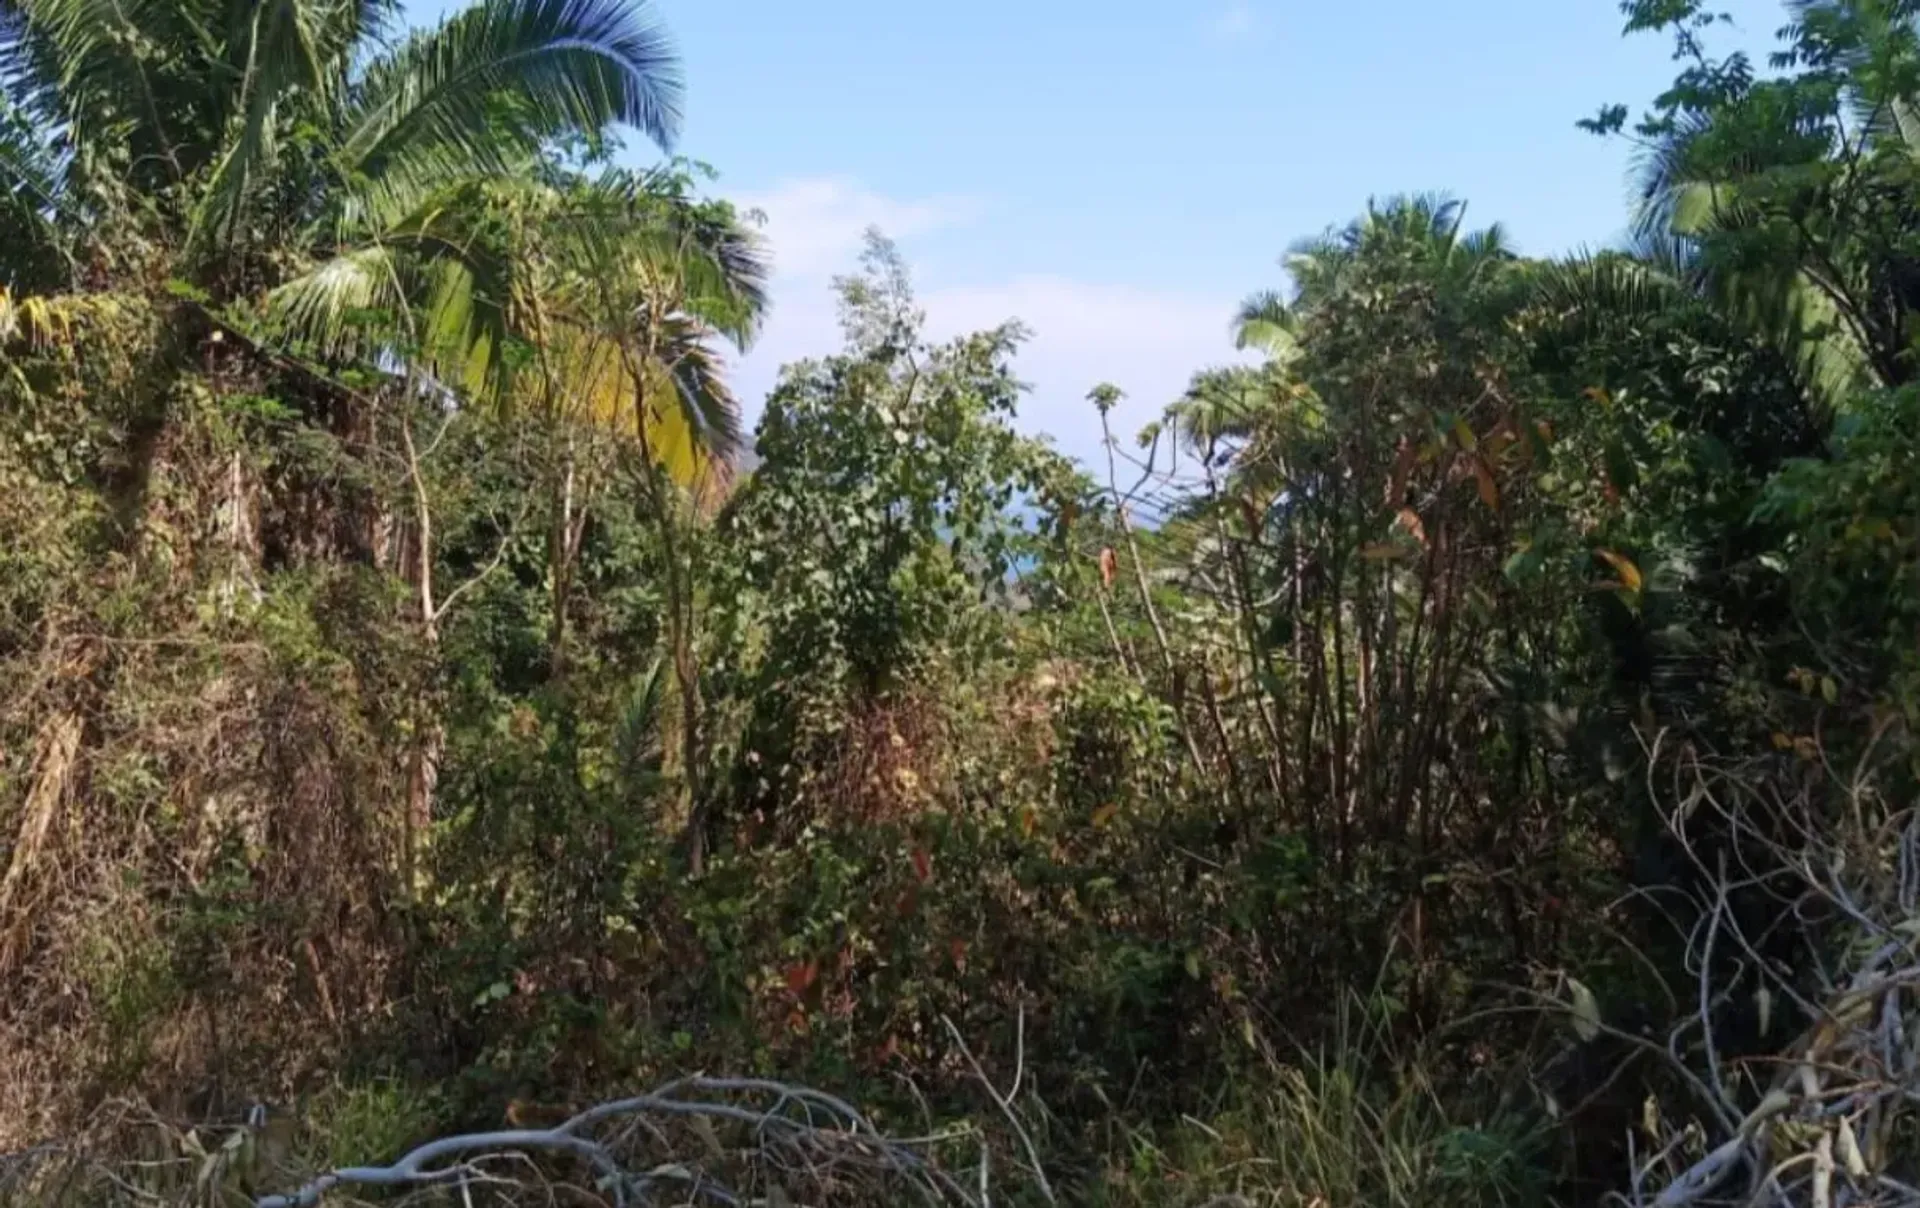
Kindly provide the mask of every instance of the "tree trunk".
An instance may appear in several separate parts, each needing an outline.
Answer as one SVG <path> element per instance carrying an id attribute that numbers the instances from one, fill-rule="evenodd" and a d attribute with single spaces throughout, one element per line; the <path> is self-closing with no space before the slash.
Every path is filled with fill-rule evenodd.
<path id="1" fill-rule="evenodd" d="M 416 890 L 421 845 L 432 824 L 434 796 L 445 742 L 444 729 L 431 683 L 424 685 L 416 701 L 416 730 L 409 768 L 407 800 L 403 825 L 403 879 L 409 898 Z M 403 445 L 415 509 L 414 575 L 422 638 L 430 657 L 430 666 L 437 670 L 440 641 L 439 614 L 434 595 L 433 536 L 432 515 L 410 417 L 402 416 Z"/>

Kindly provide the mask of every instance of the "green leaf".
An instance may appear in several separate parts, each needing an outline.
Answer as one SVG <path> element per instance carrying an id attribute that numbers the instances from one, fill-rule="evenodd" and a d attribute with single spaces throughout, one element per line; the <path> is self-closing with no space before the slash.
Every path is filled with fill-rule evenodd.
<path id="1" fill-rule="evenodd" d="M 172 297 L 204 304 L 212 302 L 211 295 L 205 290 L 187 281 L 177 278 L 171 278 L 164 284 L 165 291 Z"/>
<path id="2" fill-rule="evenodd" d="M 1530 542 L 1514 551 L 1503 563 L 1502 572 L 1505 578 L 1517 584 L 1535 577 L 1544 566 L 1544 554 L 1540 547 Z"/>
<path id="3" fill-rule="evenodd" d="M 473 999 L 474 1007 L 484 1006 L 504 999 L 510 995 L 511 991 L 509 984 L 503 981 L 495 981 Z"/>
<path id="4" fill-rule="evenodd" d="M 1477 447 L 1477 438 L 1472 427 L 1464 417 L 1455 417 L 1452 424 L 1453 433 L 1461 449 L 1472 453 Z"/>

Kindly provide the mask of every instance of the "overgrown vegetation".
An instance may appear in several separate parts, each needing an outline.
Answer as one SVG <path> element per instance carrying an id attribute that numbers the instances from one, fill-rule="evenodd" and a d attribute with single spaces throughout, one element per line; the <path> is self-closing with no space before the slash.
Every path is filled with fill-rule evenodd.
<path id="1" fill-rule="evenodd" d="M 1090 468 L 1017 431 L 1019 325 L 930 342 L 899 256 L 879 235 L 841 289 L 845 347 L 786 369 L 747 443 L 719 354 L 750 342 L 766 305 L 761 242 L 693 167 L 608 168 L 623 128 L 667 144 L 681 96 L 668 46 L 639 0 L 478 0 L 436 30 L 402 33 L 390 0 L 0 0 L 0 788 L 0 1149 L 0 1203 L 206 1203 L 395 1194 L 430 1203 L 1080 1203 L 1096 1205 L 1920 1204 L 1920 814 L 1920 419 L 1913 268 L 1920 263 L 1920 6 L 1911 0 L 1796 0 L 1770 65 L 1714 54 L 1715 16 L 1695 0 L 1628 0 L 1628 29 L 1673 37 L 1682 72 L 1640 120 L 1616 105 L 1584 124 L 1646 148 L 1634 247 L 1564 261 L 1527 260 L 1444 198 L 1397 197 L 1292 252 L 1286 289 L 1249 298 L 1235 333 L 1258 365 L 1202 371 L 1157 422 Z M 436 1136 L 507 1128 L 469 1151 L 402 1155 Z M 1086 423 L 1107 427 L 1117 392 L 1095 387 Z"/>

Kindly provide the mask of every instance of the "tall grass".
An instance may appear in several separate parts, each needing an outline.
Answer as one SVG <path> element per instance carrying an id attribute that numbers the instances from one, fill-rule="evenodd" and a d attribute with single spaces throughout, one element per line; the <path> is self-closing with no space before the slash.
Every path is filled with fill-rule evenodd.
<path id="1" fill-rule="evenodd" d="M 1334 1037 L 1325 1047 L 1298 1047 L 1283 1057 L 1257 1035 L 1251 1037 L 1262 1058 L 1230 1080 L 1209 1120 L 1185 1117 L 1156 1136 L 1135 1130 L 1125 1168 L 1112 1168 L 1100 1200 L 1117 1208 L 1193 1205 L 1289 1208 L 1462 1208 L 1542 1203 L 1547 1176 L 1537 1161 L 1545 1136 L 1543 1122 L 1501 1097 L 1496 1088 L 1471 1085 L 1442 1096 L 1436 1087 L 1459 1082 L 1435 1078 L 1421 1056 L 1396 1049 L 1379 1000 L 1355 998 L 1343 1005 Z"/>

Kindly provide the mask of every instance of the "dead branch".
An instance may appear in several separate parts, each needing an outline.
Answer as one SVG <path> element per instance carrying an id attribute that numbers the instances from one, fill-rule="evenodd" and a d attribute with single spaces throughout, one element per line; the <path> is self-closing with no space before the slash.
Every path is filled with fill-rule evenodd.
<path id="1" fill-rule="evenodd" d="M 1648 742 L 1649 787 L 1673 805 L 1668 827 L 1709 887 L 1691 942 L 1690 968 L 1699 981 L 1693 1012 L 1674 1033 L 1700 1031 L 1697 1054 L 1669 1045 L 1669 1055 L 1687 1081 L 1710 1097 L 1707 1146 L 1686 1144 L 1699 1119 L 1668 1125 L 1666 1141 L 1631 1171 L 1631 1194 L 1616 1197 L 1633 1208 L 1726 1204 L 1762 1208 L 1920 1208 L 1916 1108 L 1920 1103 L 1920 920 L 1920 809 L 1886 801 L 1876 771 L 1896 755 L 1883 727 L 1844 776 L 1821 749 L 1812 760 L 1787 756 L 1713 764 L 1689 750 L 1665 753 L 1660 735 Z M 1767 1019 L 1777 1003 L 1799 1009 L 1803 1029 L 1765 1063 L 1749 1060 L 1744 1081 L 1715 1043 L 1725 1005 L 1750 992 Z M 1747 935 L 1730 905 L 1736 892 L 1773 903 L 1804 939 L 1804 960 L 1797 961 L 1799 985 L 1761 955 L 1768 934 Z M 1777 1070 L 1769 1082 L 1755 1086 L 1750 1072 L 1770 1064 Z M 1738 1110 L 1743 1080 L 1750 1104 L 1730 1128 L 1726 1112 Z M 1710 829 L 1715 854 L 1703 850 Z"/>
<path id="2" fill-rule="evenodd" d="M 597 1191 L 619 1206 L 650 1204 L 670 1189 L 674 1203 L 706 1201 L 726 1205 L 746 1204 L 745 1178 L 782 1186 L 807 1186 L 828 1195 L 837 1187 L 934 1206 L 983 1204 L 944 1171 L 929 1150 L 933 1143 L 971 1135 L 950 1133 L 914 1141 L 897 1141 L 882 1135 L 864 1115 L 844 1101 L 818 1091 L 767 1080 L 693 1076 L 670 1083 L 650 1093 L 594 1106 L 550 1129 L 493 1131 L 446 1137 L 419 1146 L 389 1165 L 341 1168 L 322 1175 L 292 1193 L 260 1197 L 256 1208 L 313 1208 L 330 1190 L 351 1186 L 381 1188 L 464 1187 L 503 1179 L 497 1168 L 539 1154 L 577 1159 L 593 1169 Z M 676 1121 L 689 1123 L 705 1154 L 698 1160 L 659 1147 L 666 1134 L 656 1125 Z M 719 1143 L 715 1124 L 743 1128 L 745 1138 L 731 1150 Z M 644 1131 L 660 1149 L 647 1164 L 631 1142 Z M 604 1127 L 624 1119 L 628 1125 L 613 1136 L 601 1136 Z M 781 1192 L 763 1202 L 774 1203 L 792 1192 Z"/>

